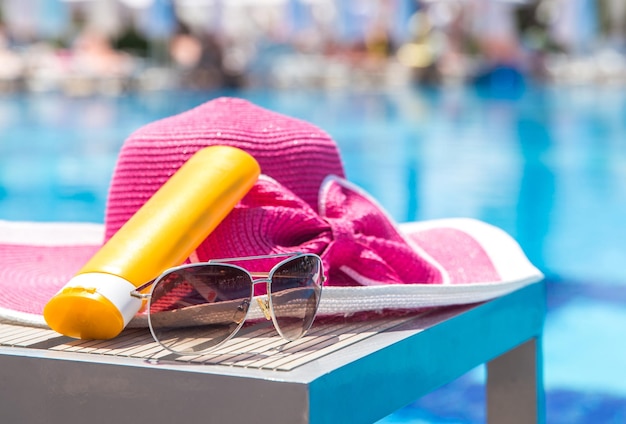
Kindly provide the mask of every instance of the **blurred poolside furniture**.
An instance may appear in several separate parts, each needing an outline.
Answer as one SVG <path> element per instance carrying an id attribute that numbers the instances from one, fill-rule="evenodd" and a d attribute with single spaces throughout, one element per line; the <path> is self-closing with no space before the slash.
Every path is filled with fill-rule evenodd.
<path id="1" fill-rule="evenodd" d="M 131 329 L 112 341 L 83 341 L 70 339 L 48 330 L 0 324 L 0 407 L 4 422 L 106 423 L 117 422 L 166 423 L 184 421 L 223 423 L 263 422 L 276 423 L 370 423 L 380 419 L 483 363 L 487 363 L 487 418 L 489 423 L 544 423 L 541 338 L 545 311 L 545 283 L 537 283 L 483 304 L 441 309 L 417 315 L 317 323 L 305 339 L 287 344 L 270 330 L 263 330 L 220 354 L 193 358 L 178 358 L 156 349 L 146 329 Z"/>

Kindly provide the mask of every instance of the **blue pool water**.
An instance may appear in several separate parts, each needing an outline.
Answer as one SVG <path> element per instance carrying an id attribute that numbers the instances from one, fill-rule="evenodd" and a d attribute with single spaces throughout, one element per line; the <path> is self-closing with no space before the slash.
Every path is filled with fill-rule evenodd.
<path id="1" fill-rule="evenodd" d="M 243 97 L 265 107 L 311 121 L 331 134 L 340 147 L 349 179 L 370 192 L 399 222 L 456 216 L 474 217 L 495 224 L 516 237 L 532 261 L 548 275 L 548 312 L 544 346 L 548 423 L 626 423 L 626 344 L 622 336 L 626 323 L 626 280 L 625 253 L 626 227 L 621 223 L 626 213 L 626 93 L 614 87 L 530 88 L 515 98 L 489 95 L 467 88 L 454 88 L 402 90 L 390 92 L 314 92 L 148 93 L 137 97 L 68 99 L 57 95 L 0 96 L 0 219 L 49 221 L 53 220 L 103 222 L 108 184 L 120 146 L 132 131 L 153 120 L 178 113 L 222 94 Z M 385 423 L 483 423 L 483 371 L 481 367 L 381 421 Z"/>

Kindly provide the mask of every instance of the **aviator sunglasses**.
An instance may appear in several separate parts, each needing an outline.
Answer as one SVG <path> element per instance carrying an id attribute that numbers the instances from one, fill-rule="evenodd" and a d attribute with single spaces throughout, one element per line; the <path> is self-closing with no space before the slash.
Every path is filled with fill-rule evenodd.
<path id="1" fill-rule="evenodd" d="M 300 338 L 310 329 L 316 315 L 325 278 L 321 258 L 313 253 L 290 253 L 236 258 L 214 259 L 207 262 L 188 264 L 169 269 L 154 280 L 143 285 L 131 292 L 131 296 L 149 301 L 148 318 L 150 330 L 156 342 L 167 350 L 180 355 L 204 354 L 218 347 L 233 337 L 243 327 L 252 301 L 257 302 L 266 319 L 271 320 L 280 336 L 290 341 Z M 273 259 L 287 257 L 278 263 L 268 272 L 250 272 L 232 262 Z M 150 293 L 141 293 L 151 286 Z"/>

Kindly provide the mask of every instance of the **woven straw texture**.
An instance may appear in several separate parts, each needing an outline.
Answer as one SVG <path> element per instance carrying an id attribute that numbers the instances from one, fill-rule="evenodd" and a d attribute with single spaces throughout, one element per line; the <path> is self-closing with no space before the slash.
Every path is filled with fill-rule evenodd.
<path id="1" fill-rule="evenodd" d="M 319 188 L 324 178 L 331 174 L 344 177 L 343 166 L 336 143 L 324 131 L 309 123 L 262 108 L 242 99 L 220 98 L 208 102 L 186 112 L 151 123 L 139 129 L 128 138 L 122 147 L 111 182 L 105 219 L 106 237 L 110 238 L 195 152 L 204 147 L 215 145 L 227 145 L 239 148 L 251 154 L 260 164 L 262 173 L 270 176 L 292 191 L 312 207 L 317 207 Z"/>

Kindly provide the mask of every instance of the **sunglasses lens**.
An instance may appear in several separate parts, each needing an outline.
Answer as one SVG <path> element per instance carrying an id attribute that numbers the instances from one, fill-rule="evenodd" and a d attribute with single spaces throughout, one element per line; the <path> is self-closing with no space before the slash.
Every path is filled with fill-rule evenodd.
<path id="1" fill-rule="evenodd" d="M 283 337 L 290 340 L 294 340 L 304 335 L 312 324 L 316 314 L 322 290 L 322 266 L 319 257 L 312 255 L 304 255 L 288 261 L 278 267 L 272 275 L 271 290 L 271 300 L 276 326 Z"/>
<path id="2" fill-rule="evenodd" d="M 210 350 L 231 337 L 242 325 L 249 307 L 252 291 L 252 280 L 247 272 L 234 266 L 219 264 L 205 264 L 173 270 L 156 281 L 150 300 L 150 327 L 154 337 L 164 348 L 179 354 L 195 354 Z"/>

